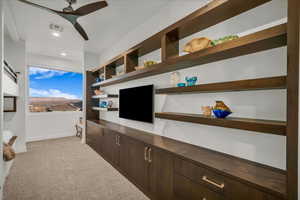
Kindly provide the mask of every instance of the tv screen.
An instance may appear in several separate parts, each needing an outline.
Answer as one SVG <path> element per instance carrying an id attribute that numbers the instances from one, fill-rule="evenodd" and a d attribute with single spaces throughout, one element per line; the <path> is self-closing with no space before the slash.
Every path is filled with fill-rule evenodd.
<path id="1" fill-rule="evenodd" d="M 119 99 L 119 117 L 122 118 L 134 120 L 144 122 L 153 123 L 153 95 L 154 89 L 153 85 L 149 85 L 147 86 L 137 87 L 133 88 L 123 89 L 120 90 Z"/>

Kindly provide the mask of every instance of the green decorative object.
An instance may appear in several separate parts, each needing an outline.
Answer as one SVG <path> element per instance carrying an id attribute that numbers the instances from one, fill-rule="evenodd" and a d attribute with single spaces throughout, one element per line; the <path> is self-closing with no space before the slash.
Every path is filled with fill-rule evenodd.
<path id="1" fill-rule="evenodd" d="M 214 39 L 211 43 L 212 46 L 215 46 L 221 44 L 225 42 L 231 41 L 239 38 L 239 36 L 235 35 L 228 35 L 230 36 L 226 36 L 222 38 L 215 40 Z"/>

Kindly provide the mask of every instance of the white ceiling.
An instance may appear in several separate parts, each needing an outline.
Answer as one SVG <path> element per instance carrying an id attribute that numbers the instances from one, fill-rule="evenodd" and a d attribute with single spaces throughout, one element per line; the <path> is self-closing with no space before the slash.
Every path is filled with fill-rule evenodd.
<path id="1" fill-rule="evenodd" d="M 83 51 L 98 53 L 115 43 L 123 36 L 136 26 L 142 23 L 173 0 L 107 0 L 109 6 L 101 10 L 79 19 L 79 23 L 84 27 L 89 36 L 90 40 L 85 42 L 79 34 L 75 30 L 69 22 L 56 15 L 40 9 L 29 6 L 16 0 L 9 0 L 9 4 L 14 17 L 15 18 L 17 30 L 21 38 L 26 41 L 27 49 L 30 53 L 59 57 L 61 52 L 67 52 L 67 59 L 76 60 L 82 60 Z M 30 0 L 32 2 L 58 10 L 60 10 L 67 6 L 65 0 Z M 64 26 L 64 30 L 60 38 L 56 38 L 52 36 L 48 26 L 52 23 Z M 92 2 L 96 2 L 96 0 L 78 0 L 76 5 L 73 5 L 75 9 L 81 6 Z"/>

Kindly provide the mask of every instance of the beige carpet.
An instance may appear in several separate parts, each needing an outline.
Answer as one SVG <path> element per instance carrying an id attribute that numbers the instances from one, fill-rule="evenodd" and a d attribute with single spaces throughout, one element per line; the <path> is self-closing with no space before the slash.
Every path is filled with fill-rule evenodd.
<path id="1" fill-rule="evenodd" d="M 30 143 L 28 143 L 28 153 L 18 154 L 6 183 L 4 190 L 4 200 L 144 200 L 148 199 L 133 185 L 90 148 L 86 145 L 82 145 L 79 139 L 74 137 Z"/>

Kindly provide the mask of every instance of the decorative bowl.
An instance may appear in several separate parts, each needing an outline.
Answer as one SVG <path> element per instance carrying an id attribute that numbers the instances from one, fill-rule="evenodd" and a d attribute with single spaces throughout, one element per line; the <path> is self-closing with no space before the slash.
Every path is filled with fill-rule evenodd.
<path id="1" fill-rule="evenodd" d="M 191 78 L 187 77 L 185 78 L 187 83 L 187 86 L 195 86 L 198 79 L 195 75 L 194 77 L 189 77 Z"/>
<path id="2" fill-rule="evenodd" d="M 178 83 L 177 86 L 180 87 L 185 87 L 186 85 L 186 83 Z"/>
<path id="3" fill-rule="evenodd" d="M 225 118 L 231 114 L 232 114 L 232 112 L 227 110 L 215 109 L 214 108 L 213 112 L 216 118 Z"/>

